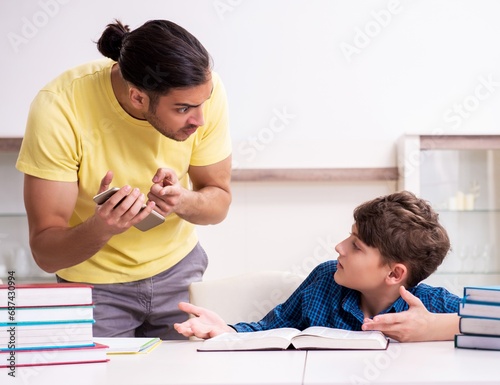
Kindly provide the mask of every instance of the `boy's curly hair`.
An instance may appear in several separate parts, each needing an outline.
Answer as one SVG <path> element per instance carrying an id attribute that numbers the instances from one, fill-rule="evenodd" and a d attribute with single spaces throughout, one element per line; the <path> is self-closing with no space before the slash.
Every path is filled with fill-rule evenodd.
<path id="1" fill-rule="evenodd" d="M 366 244 L 379 250 L 385 263 L 402 263 L 407 267 L 408 271 L 407 287 L 413 287 L 433 273 L 442 262 L 450 249 L 450 241 L 446 231 L 438 220 L 438 215 L 426 201 L 416 197 L 413 193 L 406 191 L 401 191 L 363 203 L 354 210 L 354 219 L 356 223 L 359 238 Z"/>

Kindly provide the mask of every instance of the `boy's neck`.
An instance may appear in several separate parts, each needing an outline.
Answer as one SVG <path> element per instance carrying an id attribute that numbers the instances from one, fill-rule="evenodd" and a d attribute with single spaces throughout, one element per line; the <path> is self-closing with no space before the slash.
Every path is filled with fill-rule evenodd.
<path id="1" fill-rule="evenodd" d="M 400 297 L 399 290 L 399 286 L 395 286 L 389 288 L 385 287 L 382 289 L 366 293 L 360 292 L 360 308 L 363 313 L 365 318 L 371 318 L 379 314 L 385 310 L 389 307 Z"/>

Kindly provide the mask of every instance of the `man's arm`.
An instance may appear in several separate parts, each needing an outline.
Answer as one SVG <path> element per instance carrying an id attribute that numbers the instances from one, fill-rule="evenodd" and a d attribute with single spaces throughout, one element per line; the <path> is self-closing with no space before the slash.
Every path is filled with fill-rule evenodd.
<path id="1" fill-rule="evenodd" d="M 87 260 L 103 247 L 113 235 L 123 232 L 146 217 L 155 205 L 151 202 L 145 210 L 139 214 L 144 198 L 137 189 L 132 190 L 128 185 L 121 189 L 104 204 L 96 207 L 96 214 L 78 226 L 69 227 L 69 222 L 75 206 L 78 194 L 78 182 L 63 182 L 51 181 L 25 175 L 24 184 L 24 200 L 28 218 L 30 246 L 34 258 L 39 267 L 47 272 L 55 272 L 61 269 L 73 266 Z M 112 180 L 112 174 L 108 173 L 102 180 L 99 192 L 104 191 Z M 129 193 L 128 197 L 117 208 L 113 207 Z"/>
<path id="2" fill-rule="evenodd" d="M 378 315 L 370 319 L 365 319 L 361 329 L 366 330 L 379 330 L 389 337 L 402 342 L 430 341 L 449 340 L 453 340 L 455 335 L 459 333 L 459 317 L 457 313 L 432 313 L 427 310 L 419 298 L 410 293 L 401 285 L 400 292 L 401 297 L 409 304 L 409 310 L 399 313 L 393 313 Z"/>
<path id="3" fill-rule="evenodd" d="M 230 186 L 231 176 L 231 156 L 224 160 L 208 166 L 190 166 L 188 173 L 193 186 L 193 191 L 181 187 L 174 172 L 166 168 L 159 169 L 153 179 L 153 185 L 148 196 L 150 200 L 155 202 L 159 213 L 165 216 L 174 213 L 189 222 L 203 225 L 216 224 L 222 221 L 226 216 L 232 199 Z"/>

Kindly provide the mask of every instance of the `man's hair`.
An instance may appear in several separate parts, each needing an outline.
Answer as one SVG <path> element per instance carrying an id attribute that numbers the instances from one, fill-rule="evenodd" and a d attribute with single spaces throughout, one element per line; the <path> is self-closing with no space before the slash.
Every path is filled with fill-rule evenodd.
<path id="1" fill-rule="evenodd" d="M 357 227 L 358 237 L 368 246 L 377 248 L 381 254 L 384 263 L 402 263 L 407 267 L 408 271 L 407 287 L 413 287 L 433 273 L 442 262 L 450 249 L 450 242 L 446 231 L 438 220 L 438 215 L 426 201 L 407 191 L 403 191 L 380 197 L 362 204 L 354 210 L 354 219 Z"/>
<path id="2" fill-rule="evenodd" d="M 124 79 L 148 94 L 154 106 L 160 95 L 166 95 L 172 88 L 183 88 L 201 85 L 207 82 L 210 78 L 210 72 L 212 65 L 212 60 L 208 52 L 196 38 L 182 27 L 170 21 L 164 20 L 151 20 L 131 32 L 129 27 L 116 20 L 113 24 L 108 24 L 97 43 L 97 47 L 100 53 L 118 63 Z"/>

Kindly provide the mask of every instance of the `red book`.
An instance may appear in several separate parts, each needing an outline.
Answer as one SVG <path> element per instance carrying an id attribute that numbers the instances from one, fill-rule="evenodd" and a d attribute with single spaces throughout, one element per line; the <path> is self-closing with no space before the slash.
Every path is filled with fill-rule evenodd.
<path id="1" fill-rule="evenodd" d="M 72 283 L 37 283 L 31 284 L 0 285 L 0 308 L 23 307 L 57 306 L 78 305 L 92 305 L 92 285 Z"/>
<path id="2" fill-rule="evenodd" d="M 9 307 L 4 307 L 0 306 L 0 328 L 3 324 L 18 323 L 47 322 L 89 321 L 93 320 L 93 311 L 94 307 L 90 305 L 85 306 L 75 305 L 69 306 L 50 306 L 24 307 L 16 306 L 15 309 L 9 309 Z"/>
<path id="3" fill-rule="evenodd" d="M 54 365 L 71 364 L 90 363 L 105 362 L 109 360 L 107 356 L 108 346 L 97 343 L 93 346 L 76 348 L 50 348 L 8 351 L 0 351 L 0 368 L 7 368 L 31 366 L 39 366 Z"/>

